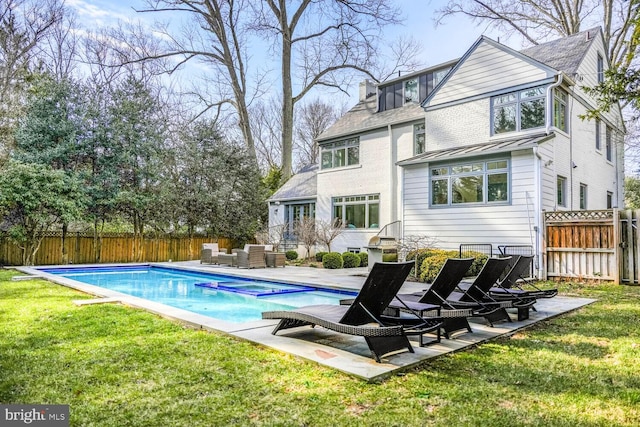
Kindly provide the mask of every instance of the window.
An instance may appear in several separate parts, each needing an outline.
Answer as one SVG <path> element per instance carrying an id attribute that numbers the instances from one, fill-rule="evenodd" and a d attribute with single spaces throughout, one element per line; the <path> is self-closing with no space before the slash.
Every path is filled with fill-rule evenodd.
<path id="1" fill-rule="evenodd" d="M 596 150 L 600 151 L 601 149 L 601 123 L 600 119 L 596 119 L 595 122 L 595 146 Z"/>
<path id="2" fill-rule="evenodd" d="M 566 178 L 561 176 L 557 176 L 557 205 L 559 206 L 566 207 Z"/>
<path id="3" fill-rule="evenodd" d="M 613 199 L 613 193 L 608 191 L 607 192 L 606 199 L 606 203 L 607 209 L 611 209 L 613 205 L 612 201 Z"/>
<path id="4" fill-rule="evenodd" d="M 556 89 L 554 92 L 554 126 L 559 129 L 566 132 L 567 130 L 567 95 L 564 91 Z"/>
<path id="5" fill-rule="evenodd" d="M 414 155 L 420 154 L 425 152 L 426 145 L 425 130 L 425 123 L 415 124 L 413 128 L 414 134 Z"/>
<path id="6" fill-rule="evenodd" d="M 438 85 L 441 82 L 451 69 L 451 67 L 447 67 L 449 68 L 442 69 L 434 72 L 433 75 L 433 85 L 434 87 Z"/>
<path id="7" fill-rule="evenodd" d="M 471 161 L 466 163 L 444 166 L 439 166 L 431 168 L 431 206 L 451 206 L 475 203 L 476 204 L 505 203 L 509 201 L 509 161 L 505 159 L 485 161 Z"/>
<path id="8" fill-rule="evenodd" d="M 580 209 L 587 209 L 587 185 L 582 183 L 580 185 Z"/>
<path id="9" fill-rule="evenodd" d="M 373 195 L 352 196 L 342 197 L 334 197 L 332 201 L 333 203 L 333 219 L 340 219 L 347 229 L 379 228 L 379 194 Z"/>
<path id="10" fill-rule="evenodd" d="M 598 54 L 597 59 L 597 82 L 600 83 L 604 82 L 604 60 L 602 55 Z"/>
<path id="11" fill-rule="evenodd" d="M 606 154 L 606 158 L 608 161 L 612 161 L 612 131 L 610 127 L 606 126 L 605 148 Z"/>
<path id="12" fill-rule="evenodd" d="M 335 168 L 359 164 L 359 138 L 353 138 L 328 144 L 326 144 L 321 146 L 321 169 Z"/>
<path id="13" fill-rule="evenodd" d="M 419 94 L 418 77 L 403 82 L 404 90 L 404 104 L 415 102 L 415 103 L 419 102 Z"/>
<path id="14" fill-rule="evenodd" d="M 492 98 L 492 118 L 493 134 L 530 129 L 544 126 L 545 122 L 545 91 L 544 87 L 538 87 L 498 96 Z"/>

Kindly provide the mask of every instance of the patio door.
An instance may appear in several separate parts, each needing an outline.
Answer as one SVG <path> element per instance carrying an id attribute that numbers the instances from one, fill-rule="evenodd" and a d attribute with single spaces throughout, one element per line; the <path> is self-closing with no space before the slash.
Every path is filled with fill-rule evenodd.
<path id="1" fill-rule="evenodd" d="M 315 218 L 315 202 L 304 202 L 306 203 L 287 204 L 285 212 L 285 222 L 287 225 L 287 232 L 285 237 L 288 239 L 295 239 L 295 235 L 294 231 L 296 223 L 307 218 Z"/>

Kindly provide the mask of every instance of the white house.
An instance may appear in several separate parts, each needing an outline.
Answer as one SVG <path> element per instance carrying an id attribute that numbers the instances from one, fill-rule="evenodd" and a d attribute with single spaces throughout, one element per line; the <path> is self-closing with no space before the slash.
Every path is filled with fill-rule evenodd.
<path id="1" fill-rule="evenodd" d="M 601 29 L 591 29 L 572 36 L 518 51 L 481 36 L 462 58 L 376 85 L 364 81 L 360 88 L 360 102 L 318 138 L 321 154 L 321 165 L 293 178 L 270 199 L 270 223 L 274 225 L 292 221 L 304 215 L 314 215 L 318 219 L 341 218 L 348 228 L 332 245 L 332 251 L 361 250 L 388 224 L 398 224 L 399 237 L 426 236 L 435 239 L 442 248 L 457 249 L 460 244 L 526 245 L 539 255 L 542 244 L 542 212 L 557 210 L 594 210 L 622 206 L 624 124 L 618 107 L 590 122 L 580 117 L 597 104 L 582 88 L 597 85 L 608 65 Z"/>

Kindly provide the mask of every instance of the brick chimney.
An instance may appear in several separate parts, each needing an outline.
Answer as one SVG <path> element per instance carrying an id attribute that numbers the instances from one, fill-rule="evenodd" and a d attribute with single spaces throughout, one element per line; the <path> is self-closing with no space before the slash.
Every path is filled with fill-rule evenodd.
<path id="1" fill-rule="evenodd" d="M 366 79 L 360 83 L 359 88 L 359 101 L 364 101 L 370 97 L 376 95 L 377 91 L 376 85 L 370 80 Z"/>

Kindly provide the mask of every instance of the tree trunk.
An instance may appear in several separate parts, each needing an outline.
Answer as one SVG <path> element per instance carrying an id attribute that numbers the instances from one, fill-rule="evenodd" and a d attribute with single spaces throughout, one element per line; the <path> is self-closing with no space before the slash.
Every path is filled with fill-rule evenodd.
<path id="1" fill-rule="evenodd" d="M 68 231 L 68 226 L 67 222 L 62 224 L 61 246 L 62 262 L 60 262 L 64 265 L 69 264 L 68 253 L 68 251 L 66 245 L 66 239 Z"/>
<path id="2" fill-rule="evenodd" d="M 282 50 L 282 84 L 283 88 L 282 111 L 282 165 L 281 184 L 284 184 L 292 175 L 293 128 L 293 104 L 291 67 L 292 53 L 292 42 L 290 30 L 285 21 L 282 27 L 283 31 Z"/>

